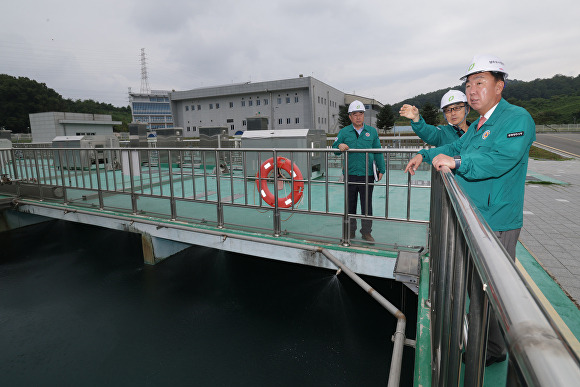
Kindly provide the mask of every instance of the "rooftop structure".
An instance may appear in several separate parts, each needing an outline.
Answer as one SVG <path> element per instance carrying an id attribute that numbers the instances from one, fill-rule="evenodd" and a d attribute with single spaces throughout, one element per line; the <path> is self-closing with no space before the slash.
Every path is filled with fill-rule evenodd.
<path id="1" fill-rule="evenodd" d="M 102 136 L 113 135 L 113 125 L 120 125 L 121 121 L 113 121 L 111 115 L 62 112 L 46 112 L 40 113 L 29 114 L 30 124 L 33 143 L 51 142 L 56 136 Z"/>

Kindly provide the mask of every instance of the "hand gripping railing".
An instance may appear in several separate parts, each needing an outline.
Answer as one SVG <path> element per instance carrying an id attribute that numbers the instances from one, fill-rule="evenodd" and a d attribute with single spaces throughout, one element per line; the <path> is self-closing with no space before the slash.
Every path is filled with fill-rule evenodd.
<path id="1" fill-rule="evenodd" d="M 550 318 L 537 301 L 493 232 L 461 190 L 449 168 L 441 172 L 433 172 L 432 178 L 431 235 L 431 263 L 430 296 L 432 316 L 432 386 L 459 386 L 463 341 L 462 329 L 465 312 L 466 291 L 470 274 L 470 307 L 464 386 L 482 386 L 488 322 L 490 316 L 490 305 L 498 321 L 508 348 L 509 361 L 506 385 L 553 386 L 566 386 L 577 385 L 580 380 L 580 362 Z"/>

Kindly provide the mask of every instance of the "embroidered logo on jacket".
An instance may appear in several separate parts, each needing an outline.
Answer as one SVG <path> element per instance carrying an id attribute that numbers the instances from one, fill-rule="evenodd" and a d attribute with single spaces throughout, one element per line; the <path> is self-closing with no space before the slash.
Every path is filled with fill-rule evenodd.
<path id="1" fill-rule="evenodd" d="M 366 137 L 370 137 L 370 133 L 367 132 L 365 135 Z"/>
<path id="2" fill-rule="evenodd" d="M 518 132 L 508 133 L 507 136 L 507 138 L 517 137 L 522 136 L 524 135 L 524 131 L 520 131 Z"/>
<path id="3" fill-rule="evenodd" d="M 482 138 L 484 141 L 490 134 L 490 130 L 487 130 L 483 133 Z"/>

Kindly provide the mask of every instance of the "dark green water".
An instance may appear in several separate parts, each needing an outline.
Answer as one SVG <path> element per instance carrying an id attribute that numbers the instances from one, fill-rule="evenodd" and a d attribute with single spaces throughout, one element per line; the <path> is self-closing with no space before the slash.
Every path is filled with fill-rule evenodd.
<path id="1" fill-rule="evenodd" d="M 337 277 L 331 271 L 278 262 L 204 248 L 192 247 L 155 266 L 145 266 L 142 262 L 140 239 L 137 235 L 59 221 L 53 221 L 0 234 L 0 386 L 385 386 L 388 376 L 395 319 L 343 273 Z M 416 298 L 398 283 L 366 277 L 366 281 L 409 316 L 406 337 L 415 338 Z M 402 385 L 412 385 L 414 349 L 405 348 Z"/>

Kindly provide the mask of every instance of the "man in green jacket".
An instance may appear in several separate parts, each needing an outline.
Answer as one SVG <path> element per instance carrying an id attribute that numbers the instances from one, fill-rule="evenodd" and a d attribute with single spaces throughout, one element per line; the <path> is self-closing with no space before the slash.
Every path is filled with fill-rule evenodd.
<path id="1" fill-rule="evenodd" d="M 429 150 L 421 150 L 408 164 L 405 170 L 413 174 L 423 160 L 431 163 L 438 171 L 444 166 L 454 170 L 458 183 L 480 212 L 514 261 L 517 241 L 523 224 L 523 207 L 529 150 L 536 137 L 534 120 L 525 109 L 510 104 L 501 97 L 507 76 L 503 63 L 499 58 L 487 55 L 477 55 L 473 60 L 462 80 L 466 79 L 466 93 L 469 105 L 482 116 L 472 124 L 466 134 L 453 143 Z M 506 348 L 495 318 L 491 318 L 490 325 L 486 365 L 505 359 Z"/>
<path id="2" fill-rule="evenodd" d="M 400 115 L 411 120 L 411 128 L 420 138 L 428 144 L 438 147 L 455 141 L 463 135 L 468 129 L 471 123 L 466 120 L 469 110 L 467 103 L 467 99 L 464 93 L 458 90 L 450 90 L 442 97 L 440 106 L 449 125 L 440 125 L 436 126 L 427 124 L 424 119 L 420 116 L 418 108 L 412 105 L 404 104 L 399 111 Z"/>
<path id="3" fill-rule="evenodd" d="M 348 157 L 348 170 L 345 176 L 348 182 L 348 214 L 356 214 L 358 197 L 360 196 L 361 214 L 372 216 L 372 198 L 374 177 L 373 162 L 375 162 L 378 173 L 378 181 L 382 179 L 385 169 L 384 157 L 382 153 L 359 153 L 349 152 Z M 341 129 L 332 147 L 344 152 L 350 149 L 362 149 L 381 148 L 377 130 L 373 127 L 364 124 L 364 118 L 365 108 L 361 101 L 356 100 L 349 105 L 348 113 L 352 124 Z M 372 221 L 368 219 L 361 219 L 361 233 L 364 240 L 371 243 L 375 241 L 371 234 L 372 230 Z M 350 238 L 354 238 L 356 234 L 357 223 L 355 218 L 350 218 Z"/>

